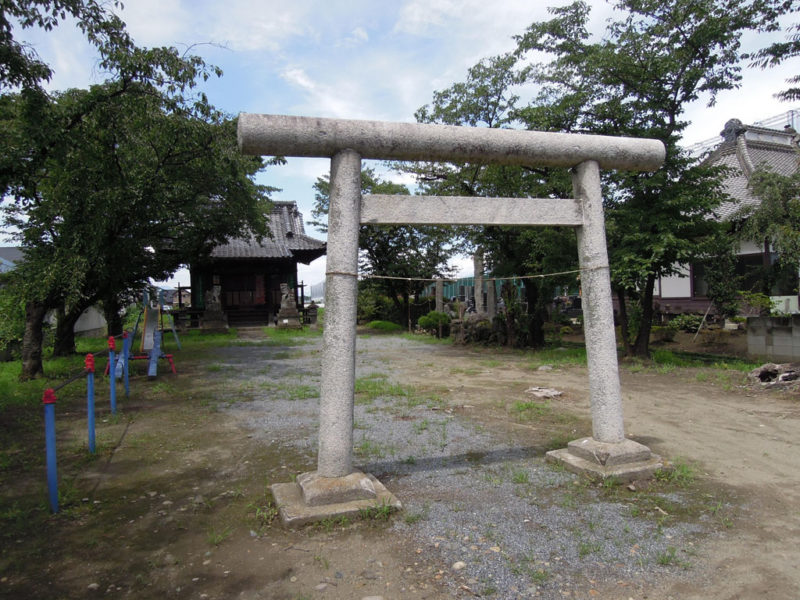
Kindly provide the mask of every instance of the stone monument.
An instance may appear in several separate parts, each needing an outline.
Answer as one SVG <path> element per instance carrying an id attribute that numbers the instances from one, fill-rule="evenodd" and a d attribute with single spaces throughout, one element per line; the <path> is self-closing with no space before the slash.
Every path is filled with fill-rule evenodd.
<path id="1" fill-rule="evenodd" d="M 227 332 L 228 328 L 228 324 L 227 317 L 222 309 L 220 296 L 221 292 L 221 285 L 213 285 L 212 289 L 207 291 L 204 296 L 205 306 L 200 325 L 201 330 L 211 333 Z"/>
<path id="2" fill-rule="evenodd" d="M 622 480 L 646 477 L 661 464 L 646 446 L 625 439 L 600 182 L 600 168 L 653 172 L 664 162 L 665 149 L 660 140 L 410 123 L 390 123 L 241 113 L 238 122 L 238 143 L 245 154 L 331 158 L 329 228 L 317 470 L 298 477 L 296 482 L 270 486 L 284 523 L 297 523 L 357 512 L 362 507 L 383 504 L 399 507 L 401 503 L 372 476 L 352 468 L 359 226 L 363 224 L 390 225 L 556 225 L 576 227 L 585 301 L 584 312 L 593 436 L 569 443 L 568 448 L 548 453 L 548 460 L 558 461 L 569 469 Z M 361 195 L 361 159 L 457 161 L 568 168 L 572 170 L 574 199 L 443 197 Z"/>
<path id="3" fill-rule="evenodd" d="M 277 318 L 277 328 L 301 329 L 302 325 L 299 312 L 298 312 L 294 295 L 294 290 L 289 287 L 286 283 L 280 283 L 281 295 L 281 304 Z"/>

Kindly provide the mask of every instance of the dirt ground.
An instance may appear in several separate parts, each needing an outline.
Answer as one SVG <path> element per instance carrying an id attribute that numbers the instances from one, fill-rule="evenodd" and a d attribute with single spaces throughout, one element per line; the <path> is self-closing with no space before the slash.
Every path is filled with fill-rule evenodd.
<path id="1" fill-rule="evenodd" d="M 734 507 L 723 526 L 694 540 L 698 555 L 681 570 L 652 568 L 647 576 L 518 590 L 490 589 L 444 563 L 436 550 L 392 528 L 392 520 L 367 520 L 345 524 L 327 523 L 292 531 L 277 524 L 265 487 L 314 468 L 315 448 L 292 450 L 274 440 L 265 440 L 248 425 L 248 401 L 258 377 L 276 393 L 297 360 L 317 360 L 319 343 L 291 347 L 269 346 L 265 360 L 254 361 L 247 345 L 216 349 L 205 357 L 178 359 L 179 375 L 135 382 L 133 398 L 122 402 L 123 417 L 99 416 L 100 459 L 83 464 L 79 458 L 82 421 L 63 419 L 58 433 L 68 449 L 62 453 L 74 478 L 62 482 L 65 510 L 44 520 L 39 531 L 26 530 L 23 522 L 38 513 L 25 513 L 25 494 L 43 493 L 41 481 L 21 479 L 2 493 L 18 498 L 16 521 L 6 508 L 5 548 L 0 556 L 0 598 L 276 598 L 508 598 L 711 599 L 795 599 L 800 597 L 800 457 L 796 449 L 800 403 L 796 392 L 767 391 L 741 385 L 741 374 L 716 369 L 660 368 L 626 364 L 621 374 L 627 433 L 670 461 L 682 457 L 695 466 L 697 491 Z M 439 394 L 443 409 L 506 439 L 518 440 L 540 457 L 554 438 L 569 439 L 589 434 L 586 368 L 573 365 L 538 371 L 528 354 L 427 344 L 397 350 L 389 337 L 358 357 L 382 365 L 392 380 Z M 550 401 L 554 412 L 572 415 L 560 428 L 558 422 L 519 422 L 502 408 L 532 385 L 555 388 L 564 394 Z M 307 431 L 291 431 L 285 436 L 308 437 Z"/>

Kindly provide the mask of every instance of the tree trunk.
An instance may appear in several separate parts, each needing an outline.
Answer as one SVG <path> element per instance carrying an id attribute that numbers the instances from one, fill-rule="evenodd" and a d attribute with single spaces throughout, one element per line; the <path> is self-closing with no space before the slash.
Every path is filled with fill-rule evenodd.
<path id="1" fill-rule="evenodd" d="M 107 331 L 109 336 L 121 334 L 123 329 L 123 320 L 120 314 L 120 303 L 116 295 L 103 299 L 103 305 L 104 317 L 107 324 Z"/>
<path id="2" fill-rule="evenodd" d="M 20 380 L 29 380 L 43 374 L 42 356 L 43 336 L 43 323 L 47 310 L 47 306 L 44 302 L 31 301 L 26 304 L 26 319 L 22 350 L 22 372 L 20 376 Z"/>
<path id="3" fill-rule="evenodd" d="M 543 308 L 540 305 L 540 300 L 539 287 L 529 279 L 525 286 L 526 300 L 528 304 L 528 318 L 530 341 L 531 347 L 541 347 L 545 345 Z"/>
<path id="4" fill-rule="evenodd" d="M 642 358 L 649 358 L 649 344 L 653 313 L 653 297 L 655 277 L 652 273 L 647 278 L 641 298 L 641 320 L 638 333 L 633 348 L 633 355 Z"/>
<path id="5" fill-rule="evenodd" d="M 621 286 L 616 288 L 619 305 L 619 319 L 624 351 L 626 355 L 632 355 L 632 350 L 630 340 L 629 325 L 626 302 L 626 292 Z"/>
<path id="6" fill-rule="evenodd" d="M 77 321 L 85 308 L 82 303 L 71 308 L 67 311 L 60 309 L 58 315 L 56 326 L 53 352 L 53 356 L 69 356 L 76 353 L 74 328 Z"/>

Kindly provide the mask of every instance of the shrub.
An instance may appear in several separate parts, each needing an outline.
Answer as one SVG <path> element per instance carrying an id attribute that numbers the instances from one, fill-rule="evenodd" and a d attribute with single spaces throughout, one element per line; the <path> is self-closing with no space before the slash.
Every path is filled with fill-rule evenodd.
<path id="1" fill-rule="evenodd" d="M 676 327 L 663 326 L 653 326 L 651 329 L 651 333 L 653 336 L 654 340 L 664 342 L 670 342 L 674 341 L 677 330 Z"/>
<path id="2" fill-rule="evenodd" d="M 449 336 L 450 316 L 445 313 L 436 311 L 431 311 L 418 319 L 418 325 L 421 329 L 437 337 L 445 337 Z"/>
<path id="3" fill-rule="evenodd" d="M 670 321 L 670 325 L 676 329 L 688 332 L 696 332 L 703 320 L 703 316 L 696 314 L 691 314 L 687 313 L 685 314 L 677 315 Z"/>
<path id="4" fill-rule="evenodd" d="M 384 332 L 395 332 L 403 330 L 402 326 L 392 322 L 386 321 L 377 320 L 369 322 L 367 325 L 368 328 Z"/>

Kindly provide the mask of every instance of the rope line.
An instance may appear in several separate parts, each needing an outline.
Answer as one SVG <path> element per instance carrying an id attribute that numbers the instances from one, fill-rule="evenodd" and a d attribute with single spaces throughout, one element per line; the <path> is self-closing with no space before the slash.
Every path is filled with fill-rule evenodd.
<path id="1" fill-rule="evenodd" d="M 482 281 L 514 280 L 535 279 L 539 279 L 599 270 L 609 269 L 609 265 L 599 265 L 592 267 L 587 267 L 573 270 L 543 274 L 539 274 L 522 276 L 494 277 L 484 277 Z M 421 278 L 360 274 L 361 279 L 379 279 L 409 281 L 417 281 L 434 282 L 438 281 L 449 282 L 455 282 L 459 279 L 445 278 Z M 353 275 L 349 273 L 334 273 L 332 274 Z"/>

